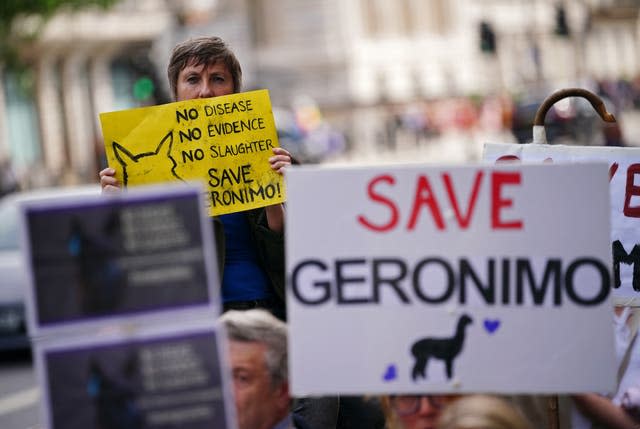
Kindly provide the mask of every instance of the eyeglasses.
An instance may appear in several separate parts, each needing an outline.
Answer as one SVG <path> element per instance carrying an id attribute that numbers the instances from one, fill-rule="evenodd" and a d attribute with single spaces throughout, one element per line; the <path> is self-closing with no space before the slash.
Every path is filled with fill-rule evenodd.
<path id="1" fill-rule="evenodd" d="M 391 397 L 391 406 L 399 416 L 407 416 L 415 413 L 419 410 L 422 398 L 426 398 L 430 406 L 436 409 L 441 409 L 452 399 L 447 395 L 403 395 L 401 396 L 395 396 Z"/>

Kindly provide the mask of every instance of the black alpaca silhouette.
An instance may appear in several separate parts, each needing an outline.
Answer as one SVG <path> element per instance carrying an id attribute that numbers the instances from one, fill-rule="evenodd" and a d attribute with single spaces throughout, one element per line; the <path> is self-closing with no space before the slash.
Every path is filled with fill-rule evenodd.
<path id="1" fill-rule="evenodd" d="M 426 379 L 426 372 L 428 361 L 431 357 L 445 361 L 446 365 L 446 374 L 448 379 L 452 379 L 453 369 L 453 361 L 462 350 L 465 337 L 465 329 L 467 325 L 472 323 L 472 318 L 464 313 L 458 321 L 455 336 L 448 338 L 424 338 L 417 341 L 411 346 L 411 352 L 416 360 L 412 372 L 412 377 L 414 381 L 421 377 Z"/>

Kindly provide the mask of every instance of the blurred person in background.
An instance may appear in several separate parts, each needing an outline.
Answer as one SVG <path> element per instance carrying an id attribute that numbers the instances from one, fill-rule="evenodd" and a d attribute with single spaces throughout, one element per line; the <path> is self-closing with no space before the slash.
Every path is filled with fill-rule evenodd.
<path id="1" fill-rule="evenodd" d="M 531 425 L 517 409 L 504 400 L 495 396 L 485 395 L 472 395 L 461 398 L 450 404 L 442 413 L 438 420 L 437 429 L 534 429 Z"/>
<path id="2" fill-rule="evenodd" d="M 606 428 L 617 429 L 638 429 L 640 425 L 640 341 L 639 337 L 640 309 L 627 306 L 615 306 L 613 316 L 616 351 L 616 360 L 618 364 L 617 385 L 613 395 L 609 397 L 593 393 L 571 396 L 579 412 L 573 415 L 573 428 L 578 429 Z"/>
<path id="3" fill-rule="evenodd" d="M 640 426 L 640 408 L 639 404 L 627 409 L 623 406 L 619 406 L 613 403 L 609 398 L 596 394 L 581 394 L 572 396 L 574 402 L 584 417 L 588 419 L 588 422 L 575 421 L 571 428 L 578 429 L 605 429 L 638 429 Z"/>
<path id="4" fill-rule="evenodd" d="M 262 208 L 212 217 L 218 261 L 218 265 L 221 269 L 223 310 L 244 310 L 254 308 L 265 308 L 284 321 L 286 314 L 284 306 L 284 205 L 278 204 Z M 197 37 L 174 46 L 167 70 L 168 78 L 174 100 L 179 101 L 228 95 L 241 92 L 242 73 L 239 61 L 223 40 L 217 37 Z M 269 160 L 270 167 L 281 175 L 291 163 L 291 156 L 287 150 L 277 146 Z M 115 169 L 105 168 L 99 173 L 103 194 L 120 191 L 120 185 Z"/>
<path id="5" fill-rule="evenodd" d="M 239 429 L 287 429 L 291 428 L 310 429 L 301 417 L 290 412 L 291 399 L 289 393 L 287 346 L 287 328 L 285 324 L 264 310 L 255 309 L 244 311 L 228 311 L 219 318 L 219 322 L 225 327 L 228 340 L 229 358 L 232 374 L 234 396 Z"/>
<path id="6" fill-rule="evenodd" d="M 460 395 L 394 395 L 390 396 L 383 396 L 380 400 L 386 419 L 386 429 L 437 429 L 437 423 L 445 408 L 459 399 Z"/>
<path id="7" fill-rule="evenodd" d="M 12 165 L 8 159 L 0 160 L 0 197 L 19 190 L 20 188 L 18 181 L 14 173 Z"/>

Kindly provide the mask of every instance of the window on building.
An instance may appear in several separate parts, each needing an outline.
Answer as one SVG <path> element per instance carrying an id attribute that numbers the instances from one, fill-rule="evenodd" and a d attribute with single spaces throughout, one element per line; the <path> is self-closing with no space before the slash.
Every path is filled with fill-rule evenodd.
<path id="1" fill-rule="evenodd" d="M 18 73 L 8 71 L 3 75 L 5 95 L 8 145 L 12 164 L 18 175 L 26 171 L 41 160 L 42 156 L 38 118 L 34 95 L 35 82 L 33 72 L 25 71 Z"/>
<path id="2" fill-rule="evenodd" d="M 118 60 L 113 62 L 111 71 L 114 102 L 114 110 L 122 110 L 131 108 L 136 106 L 136 104 L 132 90 L 135 78 L 133 71 L 127 64 L 126 61 Z"/>
<path id="3" fill-rule="evenodd" d="M 248 8 L 251 24 L 251 33 L 253 44 L 258 47 L 264 47 L 267 42 L 267 26 L 265 20 L 265 14 L 264 12 L 265 6 L 262 0 L 250 0 L 248 3 Z"/>
<path id="4" fill-rule="evenodd" d="M 399 29 L 402 35 L 410 36 L 415 33 L 414 28 L 414 20 L 415 6 L 413 0 L 403 0 L 398 3 L 399 13 Z"/>
<path id="5" fill-rule="evenodd" d="M 442 34 L 448 31 L 450 24 L 450 6 L 447 0 L 398 0 L 391 2 L 384 0 L 360 0 L 363 21 L 364 35 L 370 37 L 375 37 L 383 35 L 402 36 L 409 36 L 426 33 L 433 34 Z"/>
<path id="6" fill-rule="evenodd" d="M 444 34 L 449 30 L 451 23 L 451 18 L 450 3 L 446 0 L 431 0 L 430 2 L 433 12 L 431 23 L 431 27 L 434 33 L 440 34 Z"/>
<path id="7" fill-rule="evenodd" d="M 380 12 L 378 8 L 378 2 L 375 0 L 361 0 L 362 4 L 363 18 L 363 32 L 365 36 L 371 37 L 375 37 L 381 34 L 381 19 Z"/>
<path id="8" fill-rule="evenodd" d="M 446 0 L 406 0 L 406 5 L 407 25 L 411 34 L 443 34 L 449 31 L 451 23 L 451 16 L 450 3 Z"/>
<path id="9" fill-rule="evenodd" d="M 252 36 L 256 46 L 267 48 L 287 46 L 295 46 L 302 47 L 315 46 L 318 42 L 323 44 L 326 20 L 326 8 L 322 1 L 313 1 L 301 2 L 297 0 L 250 0 L 249 5 L 249 12 L 253 27 L 253 32 Z"/>

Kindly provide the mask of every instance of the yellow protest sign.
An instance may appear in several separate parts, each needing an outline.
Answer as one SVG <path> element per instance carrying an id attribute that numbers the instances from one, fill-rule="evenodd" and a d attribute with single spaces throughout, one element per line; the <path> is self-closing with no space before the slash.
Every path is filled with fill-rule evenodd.
<path id="1" fill-rule="evenodd" d="M 108 165 L 116 170 L 116 177 L 125 186 L 129 186 L 179 180 L 184 181 L 202 180 L 206 185 L 208 208 L 210 216 L 240 211 L 285 202 L 285 191 L 283 177 L 271 169 L 268 160 L 273 155 L 272 148 L 279 146 L 268 90 L 258 90 L 219 97 L 182 101 L 162 105 L 105 113 L 100 116 Z"/>

